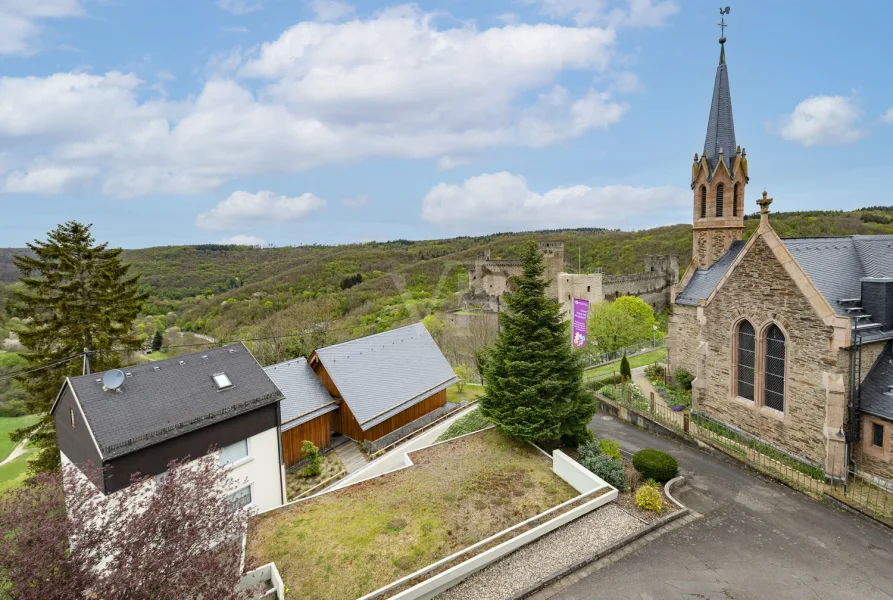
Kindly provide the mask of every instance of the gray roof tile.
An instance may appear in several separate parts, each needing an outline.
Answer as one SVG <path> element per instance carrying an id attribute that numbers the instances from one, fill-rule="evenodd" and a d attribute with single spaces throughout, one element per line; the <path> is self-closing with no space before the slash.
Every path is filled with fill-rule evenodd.
<path id="1" fill-rule="evenodd" d="M 893 384 L 893 351 L 889 342 L 862 383 L 861 392 L 861 407 L 863 411 L 893 421 L 893 395 L 889 395 L 888 391 Z"/>
<path id="2" fill-rule="evenodd" d="M 264 370 L 285 396 L 280 404 L 282 431 L 286 431 L 294 427 L 337 409 L 337 405 L 335 401 L 328 393 L 308 363 L 304 357 L 266 367 Z"/>
<path id="3" fill-rule="evenodd" d="M 317 350 L 317 355 L 355 417 L 364 431 L 455 383 L 457 379 L 450 366 L 424 325 L 418 323 L 404 327 Z"/>
<path id="4" fill-rule="evenodd" d="M 728 270 L 744 246 L 746 242 L 740 240 L 732 242 L 728 251 L 713 264 L 710 268 L 696 271 L 685 288 L 676 299 L 676 303 L 687 305 L 697 305 L 700 300 L 707 298 Z"/>
<path id="5" fill-rule="evenodd" d="M 119 392 L 103 391 L 101 382 L 102 372 L 69 379 L 105 459 L 115 458 L 279 401 L 283 395 L 246 347 L 240 343 L 184 356 L 120 369 L 128 374 Z M 234 386 L 220 391 L 212 379 L 212 375 L 223 372 L 228 376 Z"/>
<path id="6" fill-rule="evenodd" d="M 727 66 L 724 57 L 724 45 L 720 55 L 720 62 L 717 68 L 705 143 L 704 152 L 712 173 L 718 163 L 719 151 L 723 151 L 725 164 L 731 170 L 731 161 L 736 153 L 736 141 Z"/>

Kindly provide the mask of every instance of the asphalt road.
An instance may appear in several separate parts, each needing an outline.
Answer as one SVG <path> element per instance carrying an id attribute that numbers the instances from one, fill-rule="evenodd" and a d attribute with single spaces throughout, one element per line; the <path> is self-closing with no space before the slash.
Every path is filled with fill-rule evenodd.
<path id="1" fill-rule="evenodd" d="M 686 481 L 677 498 L 704 517 L 657 538 L 652 543 L 562 590 L 555 598 L 564 600 L 603 599 L 669 600 L 682 599 L 815 599 L 854 600 L 893 599 L 893 531 L 823 505 L 770 480 L 762 478 L 722 458 L 648 433 L 618 420 L 607 420 L 597 414 L 591 426 L 597 435 L 618 440 L 622 448 L 632 452 L 647 447 L 658 448 L 676 455 Z"/>

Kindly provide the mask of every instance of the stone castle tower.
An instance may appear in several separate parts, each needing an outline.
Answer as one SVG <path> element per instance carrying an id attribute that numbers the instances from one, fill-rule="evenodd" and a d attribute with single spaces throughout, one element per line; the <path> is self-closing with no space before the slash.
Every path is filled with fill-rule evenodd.
<path id="1" fill-rule="evenodd" d="M 708 269 L 726 252 L 733 241 L 742 239 L 744 224 L 744 194 L 748 177 L 746 153 L 736 142 L 727 68 L 724 49 L 725 37 L 720 37 L 721 50 L 715 80 L 703 155 L 695 154 L 692 170 L 693 210 L 693 261 L 698 269 Z"/>

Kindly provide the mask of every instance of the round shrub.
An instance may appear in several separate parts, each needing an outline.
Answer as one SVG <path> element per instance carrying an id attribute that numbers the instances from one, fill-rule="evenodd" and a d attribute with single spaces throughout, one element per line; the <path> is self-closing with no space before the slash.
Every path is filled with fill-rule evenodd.
<path id="1" fill-rule="evenodd" d="M 601 439 L 598 444 L 600 449 L 602 453 L 619 460 L 622 458 L 621 455 L 618 442 L 611 440 L 605 439 Z"/>
<path id="2" fill-rule="evenodd" d="M 585 457 L 581 456 L 580 464 L 605 481 L 605 482 L 621 491 L 625 490 L 625 478 L 623 465 L 621 460 L 615 459 L 603 453 L 598 453 L 589 455 Z"/>
<path id="3" fill-rule="evenodd" d="M 635 469 L 646 479 L 653 479 L 660 483 L 664 483 L 677 476 L 678 472 L 678 465 L 676 459 L 672 456 L 666 453 L 652 449 L 646 449 L 640 451 L 633 455 L 632 462 Z"/>
<path id="4" fill-rule="evenodd" d="M 679 386 L 686 390 L 691 390 L 694 377 L 690 372 L 685 369 L 680 367 L 676 370 L 674 374 L 674 378 Z"/>
<path id="5" fill-rule="evenodd" d="M 652 511 L 659 513 L 663 510 L 663 505 L 661 495 L 657 489 L 648 485 L 642 485 L 636 493 L 636 503 L 640 509 Z"/>

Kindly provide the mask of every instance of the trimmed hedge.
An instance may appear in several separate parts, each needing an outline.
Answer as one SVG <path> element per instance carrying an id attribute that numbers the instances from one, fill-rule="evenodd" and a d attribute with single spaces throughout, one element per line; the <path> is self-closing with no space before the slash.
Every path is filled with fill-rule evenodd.
<path id="1" fill-rule="evenodd" d="M 678 463 L 674 457 L 666 453 L 653 449 L 644 449 L 633 455 L 632 462 L 635 469 L 646 479 L 653 479 L 663 484 L 678 475 Z"/>

